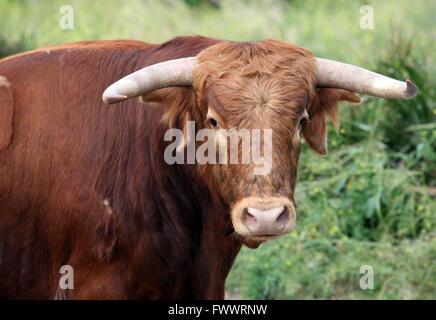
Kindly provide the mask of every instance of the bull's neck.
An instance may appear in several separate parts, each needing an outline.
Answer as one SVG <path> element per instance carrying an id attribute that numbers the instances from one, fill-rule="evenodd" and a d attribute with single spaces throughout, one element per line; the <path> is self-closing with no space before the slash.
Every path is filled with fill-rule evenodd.
<path id="1" fill-rule="evenodd" d="M 232 235 L 233 231 L 231 227 L 230 215 L 224 204 L 214 197 L 208 187 L 203 183 L 196 164 L 192 165 L 178 165 L 168 166 L 163 159 L 164 151 L 162 144 L 160 144 L 161 161 L 155 162 L 156 172 L 164 170 L 166 174 L 164 179 L 168 179 L 167 184 L 174 187 L 166 190 L 161 195 L 160 201 L 171 202 L 180 219 L 171 220 L 171 223 L 181 223 L 185 225 L 177 227 L 189 234 L 191 252 L 187 254 L 189 268 L 185 287 L 184 298 L 201 299 L 224 299 L 224 287 L 225 281 L 242 244 Z M 167 209 L 165 214 L 176 214 Z"/>

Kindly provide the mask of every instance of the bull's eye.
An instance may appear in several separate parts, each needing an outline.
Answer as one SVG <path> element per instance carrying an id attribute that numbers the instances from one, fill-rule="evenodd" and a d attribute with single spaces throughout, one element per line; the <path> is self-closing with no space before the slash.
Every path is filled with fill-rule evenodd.
<path id="1" fill-rule="evenodd" d="M 298 130 L 301 130 L 308 121 L 309 120 L 309 116 L 306 110 L 305 110 L 299 122 L 298 126 Z"/>
<path id="2" fill-rule="evenodd" d="M 301 119 L 299 123 L 299 129 L 302 129 L 304 125 L 307 121 L 307 117 L 306 119 L 305 117 Z"/>
<path id="3" fill-rule="evenodd" d="M 211 118 L 210 117 L 209 121 L 213 127 L 218 127 L 218 123 L 215 119 Z"/>

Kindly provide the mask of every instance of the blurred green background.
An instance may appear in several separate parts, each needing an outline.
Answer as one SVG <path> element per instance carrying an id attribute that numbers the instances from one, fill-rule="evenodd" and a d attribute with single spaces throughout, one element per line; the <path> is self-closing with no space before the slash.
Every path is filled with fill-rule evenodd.
<path id="1" fill-rule="evenodd" d="M 264 244 L 256 250 L 243 248 L 227 280 L 227 298 L 235 299 L 436 299 L 436 109 L 435 82 L 436 2 L 430 0 L 352 1 L 278 0 L 274 1 L 176 0 L 148 1 L 35 1 L 1 0 L 0 5 L 0 57 L 50 44 L 89 39 L 129 38 L 159 43 L 176 36 L 197 34 L 231 40 L 259 40 L 269 38 L 284 40 L 305 47 L 318 56 L 356 64 L 402 80 L 409 78 L 421 89 L 419 95 L 411 101 L 398 101 L 366 97 L 360 106 L 341 105 L 341 129 L 337 132 L 329 128 L 329 155 L 321 158 L 303 146 L 296 195 L 299 211 L 296 230 L 290 235 Z M 359 286 L 361 265 L 372 265 L 374 273 L 374 289 L 362 290 Z M 71 5 L 74 10 L 74 30 L 62 30 L 59 26 L 62 5 Z M 374 29 L 360 29 L 360 21 L 364 14 L 359 11 L 362 5 L 372 5 L 374 12 Z"/>

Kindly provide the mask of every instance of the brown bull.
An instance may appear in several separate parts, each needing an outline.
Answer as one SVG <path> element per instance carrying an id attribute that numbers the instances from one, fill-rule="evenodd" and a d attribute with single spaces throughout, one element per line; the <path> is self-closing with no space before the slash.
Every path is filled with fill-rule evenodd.
<path id="1" fill-rule="evenodd" d="M 200 37 L 186 37 L 155 45 L 134 41 L 88 41 L 45 48 L 0 60 L 0 298 L 149 299 L 220 299 L 224 297 L 224 283 L 237 254 L 243 244 L 255 248 L 262 242 L 290 232 L 295 225 L 296 209 L 293 195 L 300 151 L 300 132 L 311 148 L 323 155 L 327 153 L 326 117 L 338 124 L 337 101 L 359 102 L 360 98 L 350 91 L 376 96 L 400 99 L 412 98 L 418 90 L 410 81 L 400 82 L 353 66 L 316 58 L 307 50 L 280 41 L 228 42 Z M 184 132 L 183 144 L 177 146 L 177 152 L 187 157 L 190 148 L 199 148 L 201 143 L 189 134 L 187 127 L 189 120 L 195 124 L 195 135 L 204 129 L 210 129 L 206 140 L 220 147 L 228 137 L 222 134 L 222 130 L 272 131 L 270 170 L 263 174 L 256 174 L 257 163 L 210 162 L 206 163 L 169 164 L 164 152 L 171 143 L 164 138 L 168 129 L 177 128 Z M 74 269 L 74 289 L 61 287 L 59 270 L 66 264 Z M 268 148 L 265 138 L 261 138 L 259 148 L 265 154 Z M 243 149 L 237 147 L 237 160 L 244 158 Z M 120 104 L 107 106 L 100 100 L 103 92 L 103 102 Z"/>

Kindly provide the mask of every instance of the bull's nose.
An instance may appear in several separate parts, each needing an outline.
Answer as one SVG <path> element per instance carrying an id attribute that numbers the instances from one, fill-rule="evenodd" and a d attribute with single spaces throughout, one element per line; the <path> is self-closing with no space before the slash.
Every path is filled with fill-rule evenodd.
<path id="1" fill-rule="evenodd" d="M 235 232 L 244 238 L 259 241 L 265 241 L 291 232 L 295 226 L 296 214 L 296 210 L 293 201 L 289 198 L 281 196 L 266 196 L 262 197 L 253 196 L 243 198 L 234 204 L 231 210 L 231 216 L 232 222 Z"/>
<path id="2" fill-rule="evenodd" d="M 268 208 L 264 208 L 248 207 L 244 209 L 241 218 L 242 222 L 252 235 L 260 236 L 277 235 L 287 233 L 290 226 L 290 219 L 291 221 L 290 213 L 288 207 L 283 205 Z"/>

